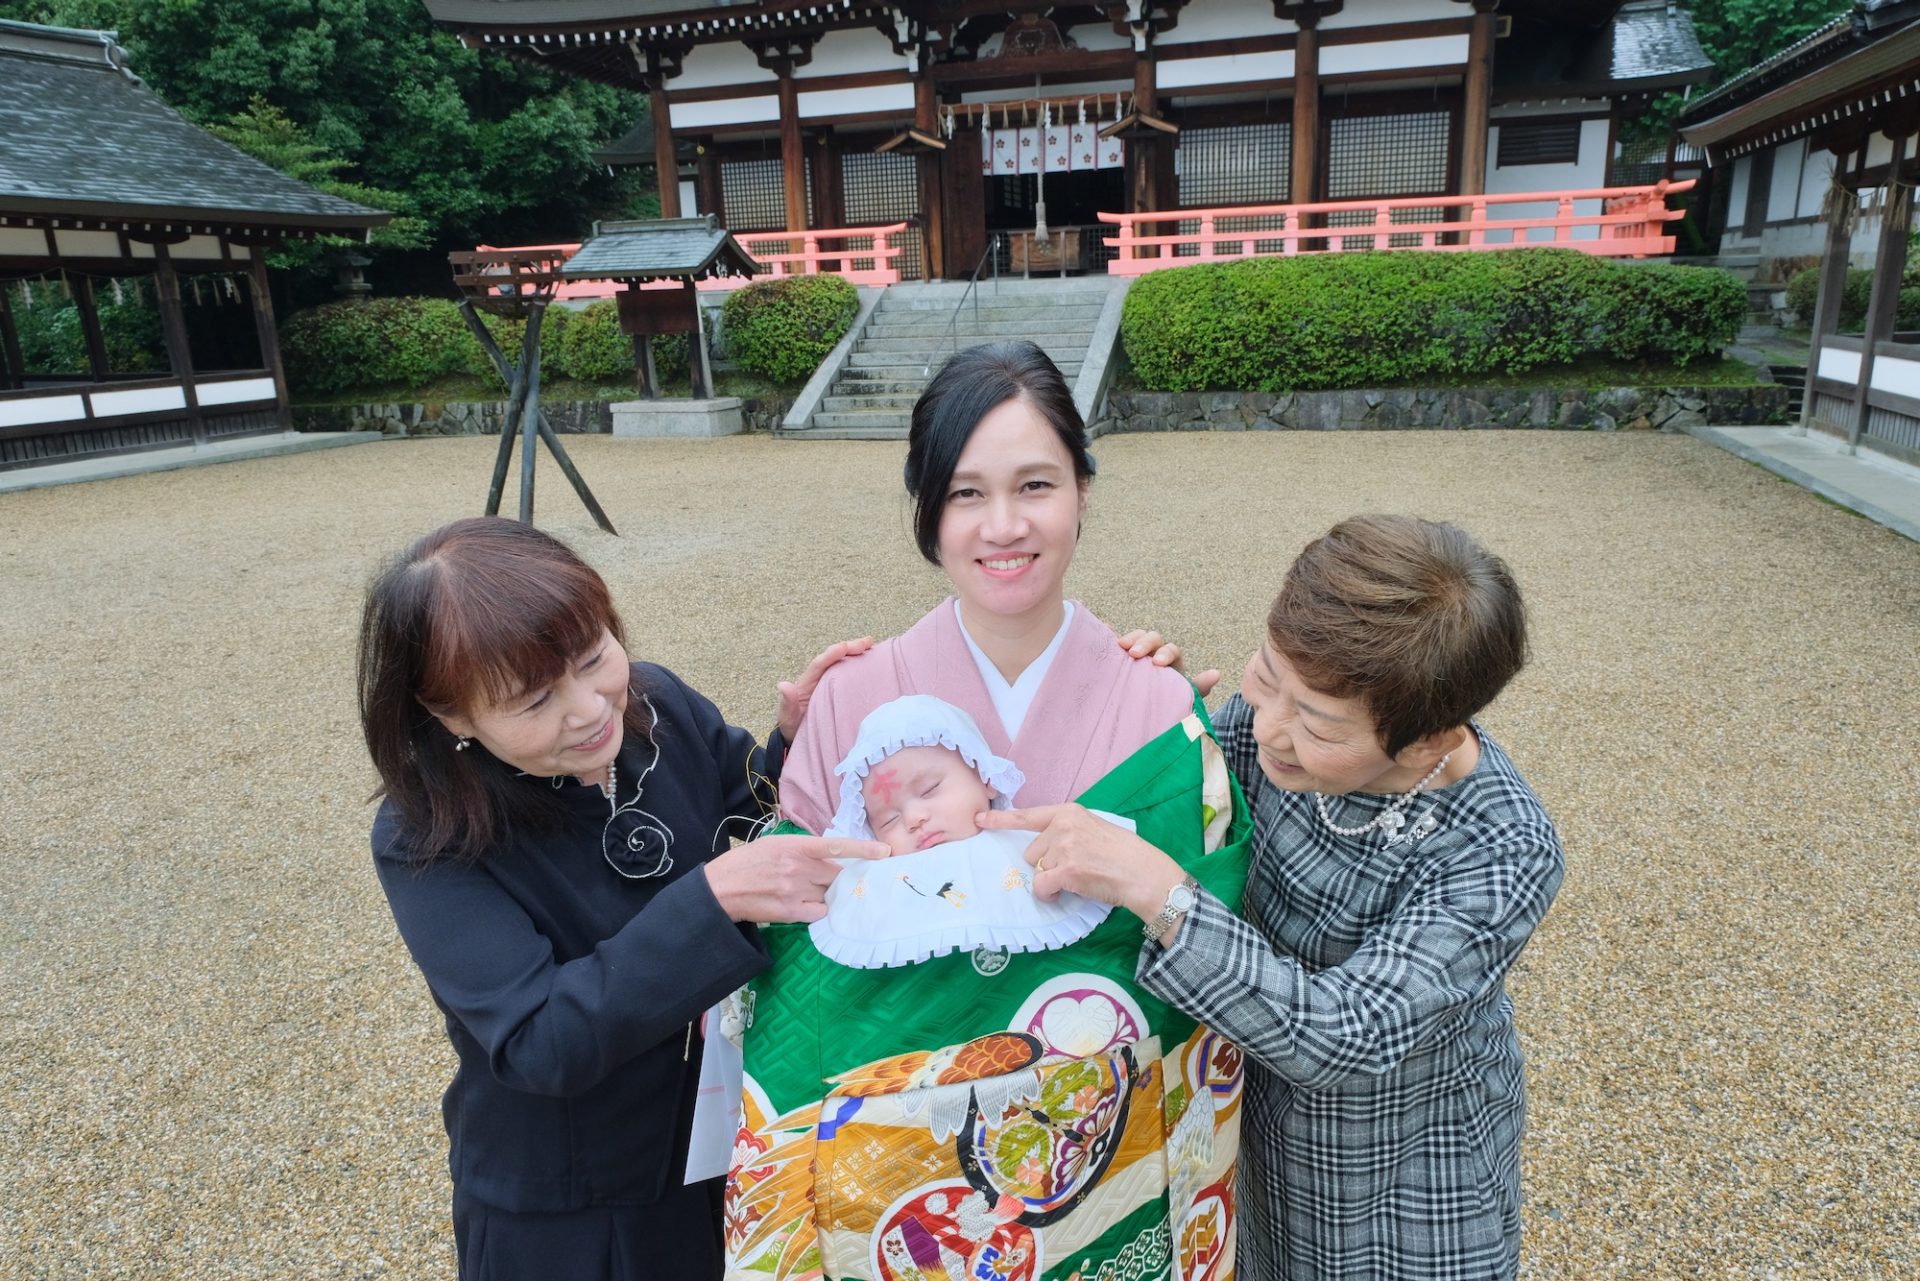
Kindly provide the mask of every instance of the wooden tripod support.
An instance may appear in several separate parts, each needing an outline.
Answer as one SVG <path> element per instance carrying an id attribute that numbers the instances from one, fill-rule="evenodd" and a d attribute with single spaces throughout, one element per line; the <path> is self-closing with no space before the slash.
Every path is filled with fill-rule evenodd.
<path id="1" fill-rule="evenodd" d="M 526 327 L 517 365 L 510 364 L 468 298 L 460 300 L 460 312 L 485 353 L 509 387 L 508 407 L 487 497 L 486 515 L 498 515 L 516 435 L 521 442 L 519 521 L 532 524 L 537 438 L 543 440 L 599 528 L 618 537 L 617 531 L 559 441 L 558 437 L 539 405 L 539 377 L 540 337 L 546 302 L 534 299 L 526 304 Z"/>

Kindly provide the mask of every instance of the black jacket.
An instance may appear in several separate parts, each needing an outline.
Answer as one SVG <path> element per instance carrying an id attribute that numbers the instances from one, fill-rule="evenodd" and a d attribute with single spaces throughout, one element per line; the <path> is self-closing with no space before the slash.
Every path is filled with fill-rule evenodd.
<path id="1" fill-rule="evenodd" d="M 682 1184 L 701 1045 L 695 1024 L 706 1009 L 767 966 L 767 956 L 754 928 L 728 920 L 698 869 L 760 814 L 771 787 L 754 785 L 755 775 L 778 776 L 779 736 L 764 750 L 664 667 L 634 664 L 635 689 L 645 693 L 656 717 L 651 742 L 629 735 L 617 758 L 619 816 L 599 787 L 524 776 L 525 785 L 558 789 L 567 814 L 556 828 L 511 833 L 499 849 L 473 864 L 413 861 L 391 802 L 381 805 L 371 836 L 377 870 L 402 935 L 442 1011 L 460 1064 L 443 1100 L 453 1183 L 464 1194 L 509 1211 L 554 1211 L 649 1203 Z M 631 870 L 661 870 L 630 880 L 614 870 L 609 857 Z"/>

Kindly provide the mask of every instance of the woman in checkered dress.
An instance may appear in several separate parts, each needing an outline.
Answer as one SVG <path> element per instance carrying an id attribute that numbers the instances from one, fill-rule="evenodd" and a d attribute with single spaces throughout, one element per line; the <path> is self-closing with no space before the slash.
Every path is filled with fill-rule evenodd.
<path id="1" fill-rule="evenodd" d="M 1040 894 L 1070 890 L 1129 908 L 1159 931 L 1141 950 L 1140 983 L 1238 1043 L 1249 1057 L 1239 1188 L 1238 1276 L 1249 1281 L 1475 1281 L 1516 1276 L 1521 1243 L 1519 1148 L 1525 1113 L 1521 1058 L 1504 977 L 1551 903 L 1564 873 L 1559 839 L 1542 806 L 1499 745 L 1472 719 L 1523 665 L 1526 646 L 1523 604 L 1508 568 L 1456 527 L 1405 517 L 1355 517 L 1310 544 L 1291 568 L 1239 689 L 1216 717 L 1217 736 L 1256 816 L 1255 850 L 1242 918 L 1190 883 L 1161 851 L 1068 805 L 995 815 L 982 825 L 1042 828 L 1030 850 Z"/>

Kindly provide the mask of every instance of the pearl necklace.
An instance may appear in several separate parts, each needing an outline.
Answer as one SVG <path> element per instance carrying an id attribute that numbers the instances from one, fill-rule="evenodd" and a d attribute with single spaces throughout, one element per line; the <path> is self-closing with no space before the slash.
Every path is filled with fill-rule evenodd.
<path id="1" fill-rule="evenodd" d="M 1350 828 L 1337 825 L 1330 816 L 1325 795 L 1315 792 L 1316 809 L 1324 825 L 1334 833 L 1350 837 L 1362 836 L 1378 828 L 1389 835 L 1396 834 L 1406 821 L 1402 812 L 1422 790 L 1442 772 L 1450 759 L 1451 753 L 1445 754 L 1427 775 L 1366 824 Z"/>
<path id="2" fill-rule="evenodd" d="M 610 807 L 610 813 L 617 813 L 617 766 L 615 762 L 609 761 L 606 794 L 608 798 Z"/>

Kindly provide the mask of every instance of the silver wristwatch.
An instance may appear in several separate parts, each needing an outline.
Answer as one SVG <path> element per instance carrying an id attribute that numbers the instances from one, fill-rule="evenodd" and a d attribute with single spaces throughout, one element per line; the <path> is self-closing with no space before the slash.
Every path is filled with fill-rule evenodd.
<path id="1" fill-rule="evenodd" d="M 1163 906 L 1157 916 L 1143 925 L 1143 936 L 1150 940 L 1156 939 L 1181 916 L 1192 909 L 1196 901 L 1197 881 L 1190 875 L 1185 875 L 1181 882 L 1171 889 Z"/>

